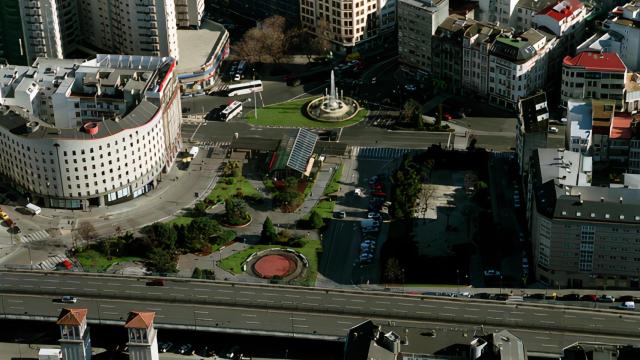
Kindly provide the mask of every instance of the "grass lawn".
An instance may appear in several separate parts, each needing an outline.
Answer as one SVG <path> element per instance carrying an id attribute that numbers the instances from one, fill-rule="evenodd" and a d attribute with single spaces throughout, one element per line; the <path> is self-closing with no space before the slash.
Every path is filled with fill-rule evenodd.
<path id="1" fill-rule="evenodd" d="M 92 270 L 98 272 L 103 272 L 109 268 L 112 265 L 116 263 L 140 260 L 140 258 L 134 257 L 113 257 L 110 259 L 98 252 L 94 250 L 86 250 L 75 255 L 85 270 Z"/>
<path id="2" fill-rule="evenodd" d="M 351 120 L 333 123 L 331 122 L 324 122 L 312 120 L 303 115 L 302 107 L 313 98 L 305 98 L 271 105 L 258 109 L 258 116 L 256 120 L 253 111 L 249 113 L 247 117 L 250 124 L 262 126 L 281 126 L 290 127 L 313 128 L 338 128 L 352 125 L 358 123 L 366 116 L 367 110 L 362 108 Z"/>
<path id="3" fill-rule="evenodd" d="M 246 197 L 263 197 L 251 184 L 248 180 L 243 177 L 238 177 L 234 178 L 220 178 L 212 191 L 207 198 L 217 202 L 222 202 L 226 199 L 236 194 L 240 191 Z M 232 179 L 233 182 L 230 184 L 226 184 L 227 179 Z"/>
<path id="4" fill-rule="evenodd" d="M 332 175 L 331 179 L 330 180 L 327 184 L 324 191 L 324 195 L 325 195 L 331 194 L 336 192 L 340 189 L 339 180 L 340 182 L 342 176 L 343 164 L 340 164 L 336 170 Z"/>
<path id="5" fill-rule="evenodd" d="M 314 286 L 316 281 L 318 265 L 318 259 L 317 252 L 321 247 L 320 241 L 306 239 L 304 247 L 298 248 L 289 248 L 301 253 L 307 258 L 309 265 L 306 275 L 303 279 L 298 280 L 300 285 L 310 286 Z M 241 267 L 243 262 L 252 254 L 259 251 L 271 248 L 281 248 L 284 246 L 274 245 L 253 245 L 222 260 L 217 265 L 232 273 L 237 274 L 242 273 Z"/>
<path id="6" fill-rule="evenodd" d="M 188 225 L 193 219 L 192 217 L 186 216 L 180 216 L 178 217 L 173 219 L 167 222 L 170 224 L 173 225 Z"/>
<path id="7" fill-rule="evenodd" d="M 313 207 L 311 211 L 302 218 L 302 220 L 308 220 L 309 216 L 310 216 L 311 212 L 316 211 L 323 217 L 321 218 L 332 218 L 335 205 L 335 202 L 326 200 L 321 200 Z"/>

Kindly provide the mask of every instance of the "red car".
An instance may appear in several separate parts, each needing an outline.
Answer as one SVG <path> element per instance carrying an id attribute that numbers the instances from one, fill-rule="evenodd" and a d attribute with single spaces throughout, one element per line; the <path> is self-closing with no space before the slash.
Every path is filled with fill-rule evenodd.
<path id="1" fill-rule="evenodd" d="M 448 113 L 444 113 L 443 115 L 443 119 L 446 121 L 449 121 L 453 119 L 452 115 Z"/>
<path id="2" fill-rule="evenodd" d="M 597 295 L 593 294 L 585 294 L 580 297 L 580 301 L 585 301 L 596 302 L 598 298 L 597 299 Z"/>

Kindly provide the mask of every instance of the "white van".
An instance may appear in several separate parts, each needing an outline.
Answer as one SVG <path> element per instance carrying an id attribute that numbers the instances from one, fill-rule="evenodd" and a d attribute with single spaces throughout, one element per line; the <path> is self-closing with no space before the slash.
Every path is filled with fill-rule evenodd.
<path id="1" fill-rule="evenodd" d="M 33 215 L 37 215 L 41 213 L 41 208 L 31 203 L 28 203 L 25 207 L 27 211 L 28 211 Z"/>
<path id="2" fill-rule="evenodd" d="M 627 310 L 635 310 L 635 303 L 632 301 L 627 301 L 623 303 L 622 303 L 617 306 L 618 309 Z"/>

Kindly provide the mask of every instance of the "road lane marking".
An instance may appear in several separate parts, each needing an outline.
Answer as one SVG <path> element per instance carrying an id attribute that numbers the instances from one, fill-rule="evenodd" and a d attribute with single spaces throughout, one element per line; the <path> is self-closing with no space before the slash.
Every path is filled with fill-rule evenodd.
<path id="1" fill-rule="evenodd" d="M 317 296 L 306 296 L 306 298 L 311 299 L 321 299 L 321 297 Z"/>
<path id="2" fill-rule="evenodd" d="M 386 301 L 376 301 L 376 303 L 383 304 L 390 304 L 390 302 Z"/>
<path id="3" fill-rule="evenodd" d="M 207 298 L 207 296 L 205 295 L 195 295 L 196 297 L 201 298 Z"/>
<path id="4" fill-rule="evenodd" d="M 254 314 L 241 314 L 241 316 L 248 317 L 256 317 L 256 315 Z"/>
<path id="5" fill-rule="evenodd" d="M 366 302 L 364 300 L 358 299 L 351 299 L 352 302 Z"/>
<path id="6" fill-rule="evenodd" d="M 102 313 L 104 314 L 117 315 L 120 313 L 113 312 L 103 311 Z"/>
<path id="7" fill-rule="evenodd" d="M 444 316 L 452 316 L 452 317 L 456 315 L 453 314 L 445 313 L 441 314 Z"/>
<path id="8" fill-rule="evenodd" d="M 407 311 L 406 310 L 396 309 L 393 310 L 397 312 L 406 313 Z"/>
<path id="9" fill-rule="evenodd" d="M 487 312 L 501 313 L 504 311 L 500 310 L 494 310 L 490 309 L 486 311 L 489 311 Z"/>
<path id="10" fill-rule="evenodd" d="M 488 317 L 489 319 L 498 320 L 502 320 L 502 318 L 498 317 Z"/>
<path id="11" fill-rule="evenodd" d="M 246 321 L 247 324 L 260 324 L 260 322 L 254 321 Z"/>
<path id="12" fill-rule="evenodd" d="M 255 293 L 256 292 L 244 291 L 239 292 L 242 294 L 245 294 L 254 295 Z"/>
<path id="13" fill-rule="evenodd" d="M 595 317 L 591 319 L 595 320 L 604 321 L 605 319 L 604 318 Z"/>
<path id="14" fill-rule="evenodd" d="M 567 314 L 563 315 L 564 317 L 569 318 L 574 318 L 577 316 L 571 315 L 565 315 Z"/>
<path id="15" fill-rule="evenodd" d="M 405 303 L 399 303 L 399 305 L 406 306 L 413 306 L 413 304 Z"/>
<path id="16" fill-rule="evenodd" d="M 460 308 L 456 307 L 449 306 L 445 306 L 442 308 L 454 310 L 458 310 Z"/>
<path id="17" fill-rule="evenodd" d="M 550 340 L 550 338 L 549 337 L 539 336 L 534 337 L 537 339 L 544 340 Z"/>
<path id="18" fill-rule="evenodd" d="M 470 311 L 479 311 L 482 309 L 474 308 L 465 308 L 465 310 Z"/>
<path id="19" fill-rule="evenodd" d="M 173 287 L 174 289 L 179 290 L 188 290 L 188 288 L 184 287 Z"/>
<path id="20" fill-rule="evenodd" d="M 541 344 L 542 346 L 547 347 L 556 347 L 556 345 L 545 344 Z"/>
<path id="21" fill-rule="evenodd" d="M 509 313 L 513 314 L 524 314 L 524 312 L 523 312 L 522 312 L 513 311 Z"/>
<path id="22" fill-rule="evenodd" d="M 231 293 L 234 291 L 228 290 L 224 290 L 220 289 L 216 291 L 220 292 Z"/>
<path id="23" fill-rule="evenodd" d="M 24 309 L 24 307 L 16 306 L 11 306 L 8 308 L 15 309 Z"/>
<path id="24" fill-rule="evenodd" d="M 540 313 L 535 313 L 532 315 L 539 316 L 548 316 L 548 314 Z"/>
<path id="25" fill-rule="evenodd" d="M 295 298 L 299 298 L 300 296 L 298 295 L 286 294 L 283 296 L 288 297 Z"/>
<path id="26" fill-rule="evenodd" d="M 543 323 L 552 324 L 556 323 L 553 321 L 541 320 L 540 322 Z"/>
<path id="27" fill-rule="evenodd" d="M 99 282 L 95 282 L 89 281 L 86 283 L 94 285 L 101 285 L 103 284 Z"/>
<path id="28" fill-rule="evenodd" d="M 464 314 L 463 317 L 468 318 L 476 318 L 479 316 L 474 315 Z"/>
<path id="29" fill-rule="evenodd" d="M 346 301 L 346 299 L 342 298 L 333 298 L 330 300 L 339 301 Z"/>
<path id="30" fill-rule="evenodd" d="M 508 320 L 517 321 L 524 321 L 521 319 L 512 318 Z"/>
<path id="31" fill-rule="evenodd" d="M 23 302 L 22 300 L 10 300 L 12 299 L 8 300 L 8 302 L 20 303 L 24 303 Z"/>
<path id="32" fill-rule="evenodd" d="M 97 291 L 97 289 L 90 288 L 86 288 L 85 290 L 90 291 Z M 42 287 L 45 288 L 49 288 L 47 287 Z"/>
<path id="33" fill-rule="evenodd" d="M 337 321 L 337 323 L 342 324 L 352 324 L 352 322 L 342 321 Z"/>
<path id="34" fill-rule="evenodd" d="M 307 328 L 309 327 L 308 325 L 304 325 L 294 324 L 293 327 Z"/>
<path id="35" fill-rule="evenodd" d="M 291 320 L 300 321 L 305 321 L 308 319 L 296 317 L 290 317 Z"/>
<path id="36" fill-rule="evenodd" d="M 385 311 L 385 309 L 383 308 L 371 308 L 371 310 L 376 311 Z"/>
<path id="37" fill-rule="evenodd" d="M 163 309 L 159 308 L 153 308 L 149 307 L 146 309 L 154 311 L 160 311 Z"/>
<path id="38" fill-rule="evenodd" d="M 193 312 L 198 313 L 207 314 L 210 312 L 206 311 L 201 311 L 197 310 Z"/>
<path id="39" fill-rule="evenodd" d="M 319 305 L 318 304 L 314 303 L 302 303 L 302 305 L 315 306 Z"/>
<path id="40" fill-rule="evenodd" d="M 213 321 L 213 319 L 207 318 L 196 318 L 197 321 Z"/>
<path id="41" fill-rule="evenodd" d="M 197 288 L 192 290 L 199 291 L 208 291 L 208 289 L 205 289 Z"/>
<path id="42" fill-rule="evenodd" d="M 430 308 L 434 308 L 436 306 L 425 304 L 421 304 L 418 306 Z"/>
<path id="43" fill-rule="evenodd" d="M 145 287 L 145 285 L 139 284 L 132 284 L 128 286 L 132 287 Z"/>

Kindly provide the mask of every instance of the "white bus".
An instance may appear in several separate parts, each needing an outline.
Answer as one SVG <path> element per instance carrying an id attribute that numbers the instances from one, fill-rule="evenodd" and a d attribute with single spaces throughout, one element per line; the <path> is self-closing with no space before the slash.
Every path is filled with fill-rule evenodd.
<path id="1" fill-rule="evenodd" d="M 242 103 L 239 101 L 234 101 L 228 105 L 220 114 L 220 119 L 223 121 L 227 122 L 234 117 L 242 112 Z"/>
<path id="2" fill-rule="evenodd" d="M 263 92 L 263 86 L 261 80 L 257 80 L 253 81 L 236 84 L 229 85 L 227 89 L 227 96 L 233 96 L 249 94 L 255 92 Z"/>

